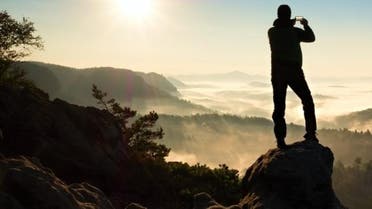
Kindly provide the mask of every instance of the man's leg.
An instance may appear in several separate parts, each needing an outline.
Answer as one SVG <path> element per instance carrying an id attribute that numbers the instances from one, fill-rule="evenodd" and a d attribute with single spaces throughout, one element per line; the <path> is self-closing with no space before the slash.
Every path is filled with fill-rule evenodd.
<path id="1" fill-rule="evenodd" d="M 286 81 L 282 81 L 279 79 L 272 79 L 273 92 L 274 110 L 272 116 L 272 118 L 274 122 L 274 131 L 277 141 L 278 147 L 281 148 L 285 146 L 285 144 L 284 140 L 286 136 L 286 122 L 284 118 L 285 114 L 285 104 L 287 85 Z"/>
<path id="2" fill-rule="evenodd" d="M 296 72 L 294 76 L 290 80 L 288 84 L 293 90 L 301 100 L 302 102 L 304 112 L 306 128 L 306 133 L 305 137 L 306 139 L 315 140 L 317 141 L 316 134 L 317 127 L 316 123 L 315 110 L 314 104 L 310 89 L 309 88 L 305 79 L 302 69 L 299 69 L 299 72 Z"/>

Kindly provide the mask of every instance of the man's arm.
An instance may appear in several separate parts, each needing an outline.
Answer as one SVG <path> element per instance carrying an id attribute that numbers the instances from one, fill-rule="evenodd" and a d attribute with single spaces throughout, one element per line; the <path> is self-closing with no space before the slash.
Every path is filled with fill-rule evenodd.
<path id="1" fill-rule="evenodd" d="M 304 30 L 301 30 L 300 35 L 300 41 L 303 42 L 314 42 L 315 40 L 315 35 L 313 31 L 308 24 L 308 21 L 305 19 L 304 18 L 301 22 L 301 23 L 304 27 Z"/>
<path id="2" fill-rule="evenodd" d="M 267 33 L 268 35 L 270 45 L 271 44 L 272 36 L 272 32 L 273 28 L 270 28 Z"/>

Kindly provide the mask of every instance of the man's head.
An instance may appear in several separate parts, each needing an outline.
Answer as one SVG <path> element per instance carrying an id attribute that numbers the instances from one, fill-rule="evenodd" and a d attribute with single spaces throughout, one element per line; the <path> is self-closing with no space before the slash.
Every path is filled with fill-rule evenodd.
<path id="1" fill-rule="evenodd" d="M 291 15 L 291 10 L 289 6 L 287 5 L 281 5 L 278 7 L 277 14 L 279 19 L 290 19 Z"/>

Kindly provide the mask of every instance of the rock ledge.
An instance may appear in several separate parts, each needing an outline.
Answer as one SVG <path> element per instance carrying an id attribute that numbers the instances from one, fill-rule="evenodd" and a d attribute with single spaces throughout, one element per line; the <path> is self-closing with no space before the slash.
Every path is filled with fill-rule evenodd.
<path id="1" fill-rule="evenodd" d="M 240 204 L 242 208 L 251 209 L 345 209 L 335 195 L 332 186 L 332 173 L 334 157 L 332 152 L 329 148 L 317 143 L 301 141 L 288 146 L 288 149 L 274 149 L 270 150 L 265 154 L 258 158 L 256 162 L 247 170 L 243 180 L 243 193 L 245 196 Z"/>

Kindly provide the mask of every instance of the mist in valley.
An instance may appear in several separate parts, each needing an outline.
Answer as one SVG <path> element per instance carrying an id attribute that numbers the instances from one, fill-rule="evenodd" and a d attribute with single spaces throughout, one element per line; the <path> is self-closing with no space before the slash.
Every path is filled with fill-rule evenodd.
<path id="1" fill-rule="evenodd" d="M 245 73 L 247 80 L 229 77 L 226 81 L 215 75 L 209 76 L 172 76 L 170 80 L 178 89 L 182 99 L 195 103 L 216 111 L 214 114 L 197 114 L 191 113 L 187 116 L 181 116 L 166 114 L 160 116 L 159 125 L 163 127 L 165 131 L 164 143 L 172 149 L 168 161 L 183 161 L 192 164 L 199 163 L 214 167 L 224 163 L 242 172 L 247 168 L 263 153 L 276 146 L 271 115 L 273 107 L 272 100 L 272 91 L 269 78 L 262 76 L 249 76 Z M 320 143 L 331 148 L 335 154 L 335 160 L 349 165 L 353 163 L 356 158 L 361 158 L 366 161 L 372 160 L 372 154 L 368 153 L 372 146 L 372 137 L 369 131 L 372 124 L 371 110 L 368 110 L 370 91 L 361 91 L 367 88 L 372 79 L 365 79 L 358 83 L 354 78 L 334 79 L 328 79 L 316 78 L 308 80 L 316 105 L 318 121 Z M 286 118 L 288 124 L 288 133 L 287 142 L 291 143 L 302 140 L 305 132 L 302 106 L 297 96 L 289 89 L 287 95 Z"/>
<path id="2" fill-rule="evenodd" d="M 172 76 L 170 80 L 178 89 L 182 99 L 201 105 L 216 111 L 222 114 L 230 114 L 242 116 L 251 116 L 271 118 L 273 108 L 271 83 L 269 76 L 251 75 L 240 72 L 231 72 L 233 73 L 205 75 L 200 77 L 183 75 L 177 76 Z M 371 113 L 366 112 L 370 107 L 372 92 L 370 85 L 372 78 L 368 77 L 361 78 L 357 77 L 343 77 L 339 78 L 325 77 L 309 77 L 307 79 L 314 99 L 318 123 L 318 127 L 323 128 L 345 128 L 354 130 L 367 131 L 372 124 Z M 302 105 L 299 99 L 288 87 L 286 103 L 286 119 L 288 123 L 304 124 Z M 340 117 L 345 116 L 355 112 L 361 112 L 348 117 Z M 225 80 L 216 78 L 225 76 L 229 78 Z"/>
<path id="3" fill-rule="evenodd" d="M 214 167 L 218 167 L 219 164 L 226 164 L 232 168 L 239 170 L 241 174 L 262 154 L 268 150 L 276 147 L 275 138 L 272 132 L 272 121 L 264 118 L 248 117 L 243 117 L 231 115 L 205 114 L 204 115 L 182 116 L 160 115 L 159 124 L 164 128 L 165 134 L 163 142 L 172 149 L 167 161 L 180 161 L 187 162 L 191 164 L 199 163 Z M 352 164 L 356 158 L 360 158 L 366 161 L 372 160 L 372 155 L 370 151 L 372 148 L 372 135 L 368 132 L 358 132 L 345 129 L 321 129 L 318 136 L 322 144 L 331 148 L 335 155 L 335 160 L 348 165 Z M 293 124 L 289 124 L 287 142 L 290 143 L 303 140 L 304 128 L 305 127 Z"/>

